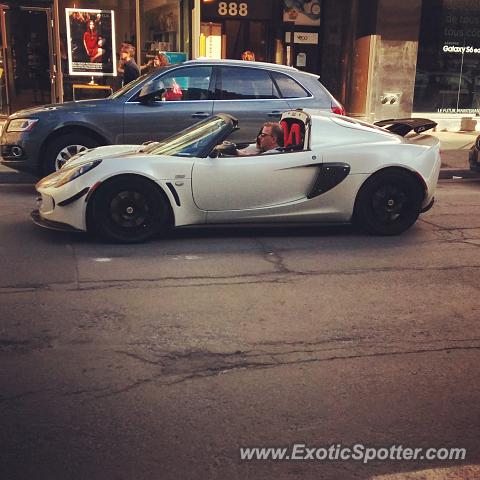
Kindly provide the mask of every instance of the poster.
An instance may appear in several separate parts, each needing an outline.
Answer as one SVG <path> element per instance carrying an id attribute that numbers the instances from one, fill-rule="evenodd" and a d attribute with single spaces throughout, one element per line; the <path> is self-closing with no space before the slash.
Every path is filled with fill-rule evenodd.
<path id="1" fill-rule="evenodd" d="M 321 0 L 284 0 L 284 7 L 283 22 L 290 22 L 296 25 L 307 26 L 320 26 L 321 10 Z"/>
<path id="2" fill-rule="evenodd" d="M 69 71 L 70 75 L 107 76 L 117 76 L 115 40 L 114 10 L 106 10 L 66 8 L 66 13 Z"/>

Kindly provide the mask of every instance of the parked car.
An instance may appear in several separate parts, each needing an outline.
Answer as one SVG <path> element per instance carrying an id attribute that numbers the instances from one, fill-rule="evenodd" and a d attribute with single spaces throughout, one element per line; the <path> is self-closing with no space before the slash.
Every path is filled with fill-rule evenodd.
<path id="1" fill-rule="evenodd" d="M 240 142 L 251 142 L 254 138 L 259 125 L 266 121 L 278 121 L 283 112 L 293 108 L 308 108 L 318 112 L 323 110 L 344 113 L 342 105 L 321 85 L 317 76 L 287 66 L 254 62 L 226 60 L 215 61 L 205 60 L 195 60 L 161 69 L 130 83 L 106 99 L 72 102 L 50 105 L 19 111 L 9 117 L 0 139 L 2 163 L 15 169 L 32 171 L 47 174 L 59 169 L 71 156 L 83 150 L 102 145 L 117 144 L 137 144 L 147 141 L 164 139 L 188 127 L 202 119 L 211 117 L 220 112 L 232 114 L 242 123 L 242 130 L 233 138 Z"/>
<path id="2" fill-rule="evenodd" d="M 391 235 L 402 233 L 415 223 L 420 213 L 431 207 L 440 170 L 439 142 L 435 137 L 424 135 L 405 138 L 385 129 L 334 114 L 309 115 L 300 109 L 283 114 L 281 122 L 284 132 L 284 147 L 251 156 L 236 156 L 236 145 L 228 140 L 239 127 L 237 119 L 227 114 L 219 114 L 199 123 L 164 141 L 141 146 L 127 145 L 101 147 L 76 155 L 58 171 L 41 180 L 35 187 L 40 194 L 39 210 L 32 212 L 32 218 L 38 225 L 56 229 L 86 231 L 99 234 L 109 240 L 134 243 L 147 240 L 174 227 L 210 224 L 305 222 L 345 223 L 355 221 L 372 234 Z M 407 120 L 402 120 L 401 129 L 394 121 L 388 121 L 390 128 L 407 133 Z M 414 118 L 413 129 L 424 132 L 425 127 Z"/>
<path id="3" fill-rule="evenodd" d="M 476 139 L 474 145 L 470 148 L 469 153 L 469 163 L 471 171 L 480 172 L 480 163 L 479 159 L 480 145 L 480 134 Z"/>

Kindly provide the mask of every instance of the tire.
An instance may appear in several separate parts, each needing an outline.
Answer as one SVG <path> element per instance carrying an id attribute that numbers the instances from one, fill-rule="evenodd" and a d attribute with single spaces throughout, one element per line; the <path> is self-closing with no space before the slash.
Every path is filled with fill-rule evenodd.
<path id="1" fill-rule="evenodd" d="M 86 149 L 93 148 L 99 146 L 99 142 L 85 134 L 79 134 L 69 133 L 61 136 L 55 139 L 47 146 L 44 160 L 41 166 L 43 175 L 48 175 L 53 172 L 58 170 L 67 160 L 77 153 Z"/>
<path id="2" fill-rule="evenodd" d="M 89 207 L 89 228 L 104 239 L 120 243 L 138 243 L 146 241 L 168 230 L 171 224 L 170 220 L 171 216 L 168 201 L 159 189 L 147 180 L 133 177 L 124 177 L 111 180 L 106 183 L 97 190 L 90 201 L 93 203 Z"/>
<path id="3" fill-rule="evenodd" d="M 417 180 L 410 173 L 399 171 L 385 171 L 377 174 L 369 178 L 361 188 L 356 200 L 354 212 L 354 222 L 370 234 L 389 236 L 401 234 L 413 225 L 419 216 L 423 199 L 423 192 Z"/>

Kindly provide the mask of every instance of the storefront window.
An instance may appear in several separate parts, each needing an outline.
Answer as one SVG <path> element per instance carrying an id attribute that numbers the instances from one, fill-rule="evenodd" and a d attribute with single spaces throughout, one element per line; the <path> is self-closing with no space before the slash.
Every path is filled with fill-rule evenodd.
<path id="1" fill-rule="evenodd" d="M 223 2 L 216 0 L 202 2 L 200 50 L 201 55 L 213 58 L 241 59 L 245 51 L 253 52 L 256 61 L 271 61 L 273 54 L 273 24 L 279 14 L 277 7 L 271 0 L 266 0 L 254 2 Z"/>
<path id="2" fill-rule="evenodd" d="M 103 0 L 94 0 L 82 2 L 80 8 L 79 3 L 72 0 L 59 0 L 60 24 L 60 51 L 63 81 L 64 101 L 74 99 L 73 85 L 78 84 L 87 84 L 93 78 L 94 83 L 100 86 L 110 86 L 114 91 L 121 86 L 122 76 L 117 70 L 122 43 L 130 43 L 136 48 L 135 0 L 127 0 L 120 2 L 107 2 Z M 77 75 L 82 69 L 82 63 L 86 75 Z M 91 22 L 95 33 L 88 33 Z M 101 96 L 103 91 L 109 91 L 99 89 L 95 94 Z M 93 45 L 93 37 L 97 35 L 97 45 Z M 103 51 L 103 58 L 97 57 Z M 72 66 L 70 59 L 76 61 Z M 106 75 L 95 75 L 102 72 Z M 91 40 L 92 46 L 88 45 Z"/>
<path id="3" fill-rule="evenodd" d="M 170 53 L 182 51 L 181 30 L 181 13 L 179 0 L 140 0 L 141 36 L 141 42 L 142 64 L 148 64 L 158 52 L 166 52 L 169 62 L 173 63 L 177 57 L 169 54 Z"/>
<path id="4" fill-rule="evenodd" d="M 459 113 L 475 113 L 480 111 L 480 0 L 424 0 L 422 6 L 422 15 L 420 31 L 413 108 L 414 112 Z"/>

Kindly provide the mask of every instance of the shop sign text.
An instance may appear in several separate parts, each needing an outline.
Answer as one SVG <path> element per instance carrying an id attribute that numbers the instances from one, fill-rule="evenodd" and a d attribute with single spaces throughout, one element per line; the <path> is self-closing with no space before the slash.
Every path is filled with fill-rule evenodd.
<path id="1" fill-rule="evenodd" d="M 479 54 L 480 52 L 480 48 L 476 48 L 472 46 L 463 46 L 465 47 L 454 46 L 444 45 L 442 51 L 448 53 L 475 53 Z"/>
<path id="2" fill-rule="evenodd" d="M 218 7 L 217 13 L 221 16 L 239 16 L 244 17 L 248 15 L 248 4 L 243 2 L 242 3 L 232 2 L 219 2 Z"/>

